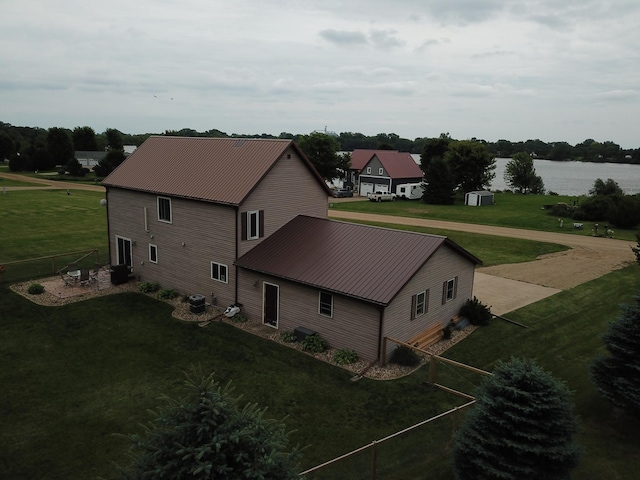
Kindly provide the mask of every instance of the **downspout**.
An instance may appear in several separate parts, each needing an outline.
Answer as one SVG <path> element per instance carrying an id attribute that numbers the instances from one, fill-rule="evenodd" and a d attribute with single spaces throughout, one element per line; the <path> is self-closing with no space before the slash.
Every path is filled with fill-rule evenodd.
<path id="1" fill-rule="evenodd" d="M 379 330 L 378 353 L 377 352 L 378 363 L 382 366 L 387 362 L 382 358 L 383 346 L 384 339 L 383 334 L 384 315 L 385 307 L 383 306 L 379 306 Z"/>
<path id="2" fill-rule="evenodd" d="M 111 245 L 112 241 L 110 232 L 109 211 L 109 202 L 108 198 L 109 194 L 109 187 L 105 187 L 106 213 L 107 226 L 108 246 L 108 255 L 109 263 L 110 267 L 112 265 L 111 258 Z"/>
<path id="3" fill-rule="evenodd" d="M 238 273 L 239 269 L 236 262 L 239 257 L 239 245 L 241 236 L 240 235 L 238 227 L 239 225 L 239 215 L 240 217 L 239 209 L 239 205 L 235 205 L 235 230 L 236 234 L 235 249 L 235 256 L 234 265 L 235 269 L 234 304 L 238 304 L 238 293 L 239 289 L 238 282 Z"/>

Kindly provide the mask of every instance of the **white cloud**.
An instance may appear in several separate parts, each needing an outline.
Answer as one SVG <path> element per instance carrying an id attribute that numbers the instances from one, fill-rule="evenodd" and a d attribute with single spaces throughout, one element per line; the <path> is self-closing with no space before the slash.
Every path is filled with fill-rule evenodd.
<path id="1" fill-rule="evenodd" d="M 408 138 L 437 135 L 446 130 L 460 138 L 565 140 L 573 144 L 591 136 L 600 141 L 611 140 L 626 147 L 640 147 L 633 122 L 619 121 L 635 115 L 639 108 L 640 60 L 639 3 L 626 0 L 490 0 L 486 1 L 380 0 L 341 2 L 334 0 L 237 0 L 231 3 L 220 0 L 113 1 L 107 6 L 79 0 L 5 0 L 0 18 L 0 66 L 0 122 L 41 127 L 90 125 L 99 132 L 110 126 L 130 133 L 161 131 L 186 127 L 203 131 L 214 128 L 229 132 L 303 133 L 319 128 L 375 134 L 386 130 Z"/>

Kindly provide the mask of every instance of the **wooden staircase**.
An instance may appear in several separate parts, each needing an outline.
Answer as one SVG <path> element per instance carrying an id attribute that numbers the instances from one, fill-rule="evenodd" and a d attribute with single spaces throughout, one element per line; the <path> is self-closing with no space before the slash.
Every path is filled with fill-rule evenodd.
<path id="1" fill-rule="evenodd" d="M 442 339 L 443 335 L 443 329 L 440 323 L 436 323 L 418 334 L 406 342 L 411 345 L 420 349 L 425 349 Z"/>

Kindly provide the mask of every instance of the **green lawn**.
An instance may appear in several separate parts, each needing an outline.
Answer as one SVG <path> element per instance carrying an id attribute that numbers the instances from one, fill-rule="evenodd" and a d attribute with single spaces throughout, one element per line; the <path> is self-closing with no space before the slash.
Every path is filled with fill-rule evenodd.
<path id="1" fill-rule="evenodd" d="M 40 184 L 33 182 L 29 182 L 16 180 L 0 177 L 0 190 L 2 190 L 2 187 L 17 187 L 36 186 L 40 186 Z"/>
<path id="2" fill-rule="evenodd" d="M 374 213 L 460 222 L 556 232 L 569 233 L 580 235 L 590 235 L 593 228 L 593 222 L 584 222 L 584 230 L 576 230 L 572 228 L 573 223 L 572 219 L 565 219 L 561 228 L 558 217 L 549 215 L 547 210 L 543 209 L 544 205 L 564 202 L 571 205 L 574 201 L 578 201 L 577 197 L 541 195 L 524 195 L 509 193 L 495 193 L 495 200 L 496 204 L 492 206 L 474 207 L 464 206 L 463 198 L 457 197 L 455 205 L 428 205 L 420 201 L 401 201 L 376 203 L 364 200 L 351 202 L 335 202 L 331 203 L 330 209 L 370 213 Z M 615 238 L 635 241 L 635 230 L 615 229 Z"/>
<path id="3" fill-rule="evenodd" d="M 244 399 L 268 407 L 268 417 L 285 419 L 294 443 L 310 446 L 305 451 L 303 468 L 313 466 L 465 402 L 459 398 L 425 388 L 426 370 L 395 381 L 350 380 L 351 374 L 290 349 L 224 324 L 212 323 L 206 329 L 174 320 L 167 304 L 140 294 L 113 295 L 61 307 L 38 307 L 0 284 L 0 470 L 6 479 L 114 477 L 113 463 L 125 463 L 126 442 L 113 434 L 140 431 L 139 423 L 151 418 L 147 410 L 160 405 L 158 395 L 181 393 L 182 372 L 195 363 L 215 372 L 222 384 L 230 380 Z M 640 266 L 634 265 L 509 314 L 511 318 L 532 327 L 525 329 L 496 320 L 447 352 L 450 357 L 486 369 L 513 356 L 530 356 L 570 385 L 583 429 L 579 441 L 587 449 L 575 479 L 635 479 L 640 466 L 639 422 L 618 415 L 593 391 L 587 365 L 603 348 L 600 338 L 608 322 L 619 315 L 618 304 L 628 301 L 639 286 Z M 2 261 L 87 248 L 106 248 L 106 220 L 100 193 L 73 191 L 70 196 L 58 191 L 12 192 L 1 199 L 0 230 Z M 384 444 L 380 456 L 393 473 L 384 478 L 424 478 L 426 470 L 433 480 L 451 480 L 447 451 L 452 420 L 447 419 L 417 436 Z M 520 257 L 534 256 L 558 246 L 530 244 L 511 245 L 512 239 L 468 237 L 458 232 L 446 233 L 490 264 Z M 457 370 L 441 368 L 438 375 L 442 383 L 469 392 L 479 379 L 464 378 Z M 334 478 L 357 478 L 343 473 L 369 463 L 365 456 L 336 465 Z M 419 468 L 401 455 L 404 448 L 413 460 L 431 455 Z"/>
<path id="4" fill-rule="evenodd" d="M 106 208 L 100 205 L 100 200 L 105 197 L 104 193 L 79 190 L 71 190 L 71 195 L 67 195 L 65 190 L 38 190 L 34 191 L 12 191 L 0 196 L 0 237 L 2 241 L 0 252 L 0 263 L 88 249 L 98 249 L 102 261 L 108 261 L 107 252 L 108 246 Z"/>

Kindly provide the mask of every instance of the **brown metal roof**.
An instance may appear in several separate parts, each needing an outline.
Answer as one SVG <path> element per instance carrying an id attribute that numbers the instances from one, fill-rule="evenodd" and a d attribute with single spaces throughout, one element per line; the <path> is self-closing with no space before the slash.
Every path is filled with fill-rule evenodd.
<path id="1" fill-rule="evenodd" d="M 293 148 L 330 196 L 331 193 L 326 184 L 296 144 L 290 140 L 156 136 L 152 136 L 139 147 L 117 168 L 103 181 L 104 186 L 128 189 L 234 205 L 240 204 L 273 166 L 288 148 Z"/>
<path id="2" fill-rule="evenodd" d="M 422 178 L 424 174 L 421 169 L 412 158 L 411 154 L 404 152 L 382 151 L 377 151 L 375 154 L 378 158 L 386 171 L 391 178 Z"/>
<path id="3" fill-rule="evenodd" d="M 481 261 L 445 237 L 342 222 L 305 216 L 298 216 L 237 260 L 236 265 L 248 269 L 334 292 L 357 298 L 380 305 L 388 305 L 395 296 L 441 245 L 448 245 L 477 265 Z"/>
<path id="4" fill-rule="evenodd" d="M 362 170 L 370 160 L 376 152 L 378 152 L 381 150 L 363 149 L 355 149 L 351 154 L 351 169 L 358 170 Z"/>

